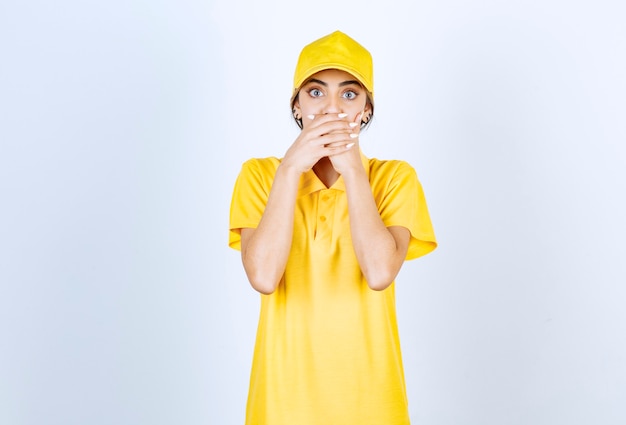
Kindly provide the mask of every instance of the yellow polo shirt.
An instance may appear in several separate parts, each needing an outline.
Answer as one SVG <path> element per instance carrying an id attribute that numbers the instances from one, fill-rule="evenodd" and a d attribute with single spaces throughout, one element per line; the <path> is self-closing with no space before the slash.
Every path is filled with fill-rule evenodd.
<path id="1" fill-rule="evenodd" d="M 246 425 L 408 425 L 409 418 L 395 308 L 394 284 L 382 291 L 371 291 L 361 272 L 352 246 L 344 181 L 341 177 L 328 189 L 311 170 L 301 176 L 295 210 L 293 244 L 283 279 L 274 293 L 261 296 L 261 308 L 250 381 L 246 420 Z M 369 159 L 361 155 L 380 214 L 385 226 L 403 226 L 410 230 L 411 240 L 406 260 L 416 258 L 435 249 L 436 242 L 422 188 L 413 168 L 406 162 Z M 229 246 L 241 250 L 240 228 L 256 228 L 262 216 L 280 158 L 265 158 L 246 161 L 235 184 L 230 213 Z"/>

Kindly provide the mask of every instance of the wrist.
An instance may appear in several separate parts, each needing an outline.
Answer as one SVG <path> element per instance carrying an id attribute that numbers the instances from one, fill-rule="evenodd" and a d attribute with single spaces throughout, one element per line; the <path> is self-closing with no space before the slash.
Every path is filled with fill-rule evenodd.
<path id="1" fill-rule="evenodd" d="M 276 176 L 280 176 L 290 180 L 295 179 L 299 180 L 300 176 L 302 172 L 293 166 L 285 162 L 281 162 L 278 167 L 276 172 Z"/>
<path id="2" fill-rule="evenodd" d="M 351 181 L 365 178 L 367 180 L 367 175 L 361 163 L 353 167 L 349 167 L 341 173 L 343 177 L 345 182 L 348 183 Z"/>

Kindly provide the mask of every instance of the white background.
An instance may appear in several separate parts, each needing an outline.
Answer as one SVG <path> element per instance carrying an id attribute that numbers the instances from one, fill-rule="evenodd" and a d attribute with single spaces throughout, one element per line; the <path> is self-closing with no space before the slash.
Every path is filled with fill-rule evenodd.
<path id="1" fill-rule="evenodd" d="M 0 423 L 10 425 L 243 424 L 259 297 L 247 284 L 238 253 L 227 248 L 228 211 L 233 183 L 243 161 L 253 156 L 282 156 L 297 134 L 288 106 L 294 66 L 302 46 L 339 28 L 371 50 L 375 60 L 376 118 L 360 140 L 366 156 L 408 160 L 416 169 L 424 187 L 440 246 L 434 253 L 405 265 L 397 281 L 398 310 L 412 423 L 434 425 L 614 425 L 626 423 L 626 274 L 624 241 L 626 237 L 626 7 L 620 0 L 438 1 L 293 2 L 64 0 L 1 3 L 0 15 Z"/>

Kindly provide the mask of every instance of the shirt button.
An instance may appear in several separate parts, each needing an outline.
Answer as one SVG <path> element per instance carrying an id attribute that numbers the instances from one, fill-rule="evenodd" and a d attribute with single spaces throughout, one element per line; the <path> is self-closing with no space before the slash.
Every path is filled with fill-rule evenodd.
<path id="1" fill-rule="evenodd" d="M 320 220 L 321 222 L 325 222 L 326 221 L 326 217 L 324 216 L 320 216 Z"/>
<path id="2" fill-rule="evenodd" d="M 329 200 L 329 196 L 328 195 L 324 195 L 322 198 L 323 201 L 327 201 Z"/>

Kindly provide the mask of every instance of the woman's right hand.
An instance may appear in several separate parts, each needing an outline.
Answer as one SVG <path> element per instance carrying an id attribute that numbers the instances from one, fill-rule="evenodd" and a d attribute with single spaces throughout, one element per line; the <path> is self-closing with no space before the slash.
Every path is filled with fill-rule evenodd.
<path id="1" fill-rule="evenodd" d="M 308 122 L 303 123 L 304 127 L 300 134 L 287 151 L 282 161 L 282 165 L 291 168 L 300 173 L 308 172 L 321 158 L 333 155 L 342 152 L 350 148 L 354 145 L 354 134 L 358 135 L 358 129 L 354 133 L 355 126 L 350 123 L 346 120 L 347 114 L 339 113 L 310 115 L 302 119 Z"/>

